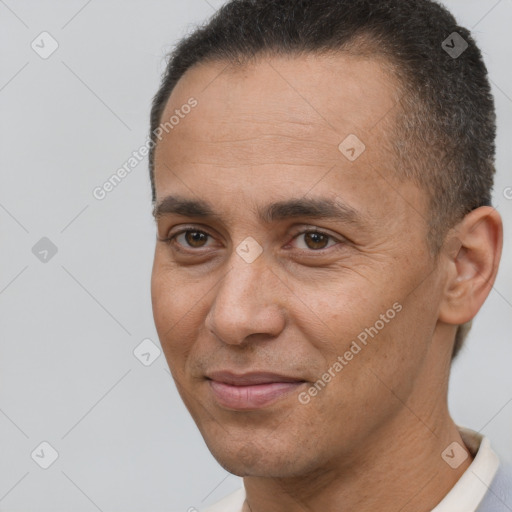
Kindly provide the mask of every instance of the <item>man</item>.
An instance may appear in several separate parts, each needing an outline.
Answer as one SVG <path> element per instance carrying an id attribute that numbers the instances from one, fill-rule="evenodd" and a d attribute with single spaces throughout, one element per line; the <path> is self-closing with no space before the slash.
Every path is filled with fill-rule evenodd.
<path id="1" fill-rule="evenodd" d="M 486 69 L 473 39 L 442 6 L 428 0 L 232 0 L 211 21 L 181 42 L 172 56 L 152 108 L 150 167 L 157 237 L 152 283 L 153 312 L 158 334 L 179 393 L 215 458 L 228 471 L 244 478 L 244 487 L 209 510 L 226 512 L 331 511 L 512 511 L 511 479 L 490 446 L 478 433 L 454 425 L 446 404 L 451 359 L 458 353 L 470 323 L 490 292 L 496 276 L 502 245 L 502 222 L 490 203 L 494 169 L 495 114 Z"/>

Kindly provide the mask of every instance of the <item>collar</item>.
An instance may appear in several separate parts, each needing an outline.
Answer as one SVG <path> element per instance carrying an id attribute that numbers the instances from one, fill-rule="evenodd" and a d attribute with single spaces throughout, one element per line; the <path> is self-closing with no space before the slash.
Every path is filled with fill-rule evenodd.
<path id="1" fill-rule="evenodd" d="M 490 442 L 487 438 L 476 432 L 469 429 L 457 426 L 463 441 L 467 448 L 474 457 L 473 461 L 451 490 L 445 497 L 431 512 L 476 512 L 479 505 L 485 496 L 491 483 L 499 467 L 499 458 L 491 447 Z"/>

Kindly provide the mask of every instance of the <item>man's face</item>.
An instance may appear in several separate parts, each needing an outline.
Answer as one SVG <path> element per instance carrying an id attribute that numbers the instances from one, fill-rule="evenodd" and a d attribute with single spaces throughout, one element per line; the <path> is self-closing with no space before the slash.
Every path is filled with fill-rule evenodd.
<path id="1" fill-rule="evenodd" d="M 377 61 L 341 56 L 262 59 L 235 70 L 223 62 L 204 64 L 187 71 L 171 95 L 162 122 L 180 110 L 180 120 L 157 146 L 155 157 L 155 179 L 158 205 L 169 196 L 207 203 L 213 215 L 183 210 L 172 213 L 170 200 L 157 221 L 158 239 L 176 236 L 171 243 L 157 241 L 152 279 L 152 300 L 157 331 L 178 390 L 213 454 L 226 469 L 238 475 L 294 476 L 363 456 L 370 440 L 394 430 L 392 425 L 415 423 L 435 398 L 426 384 L 434 375 L 425 361 L 436 323 L 442 288 L 441 270 L 435 268 L 426 244 L 428 210 L 426 194 L 410 182 L 395 179 L 390 145 L 393 114 L 396 110 L 396 86 Z M 338 206 L 341 216 L 327 217 L 298 208 L 267 208 L 291 201 Z M 193 96 L 198 105 L 185 116 L 182 108 Z M 352 133 L 366 145 L 365 150 L 352 136 L 339 146 Z"/>

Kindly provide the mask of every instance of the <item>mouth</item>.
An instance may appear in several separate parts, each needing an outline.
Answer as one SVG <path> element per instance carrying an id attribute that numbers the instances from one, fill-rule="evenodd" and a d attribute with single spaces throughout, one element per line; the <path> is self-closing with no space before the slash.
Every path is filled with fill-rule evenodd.
<path id="1" fill-rule="evenodd" d="M 237 374 L 227 371 L 211 372 L 206 376 L 210 389 L 215 400 L 221 407 L 234 410 L 256 410 L 270 405 L 288 396 L 307 382 L 303 379 L 267 372 L 254 372 L 242 374 Z"/>

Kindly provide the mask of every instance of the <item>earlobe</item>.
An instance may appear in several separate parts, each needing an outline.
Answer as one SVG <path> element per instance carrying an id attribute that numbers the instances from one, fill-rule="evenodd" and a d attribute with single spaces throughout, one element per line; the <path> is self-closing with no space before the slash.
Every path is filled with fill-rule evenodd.
<path id="1" fill-rule="evenodd" d="M 503 229 L 500 215 L 494 208 L 485 206 L 472 211 L 450 232 L 445 243 L 445 253 L 448 259 L 448 266 L 446 284 L 444 295 L 440 308 L 439 320 L 452 325 L 462 324 L 472 319 L 479 310 L 486 299 L 495 281 L 502 249 L 503 239 Z"/>

